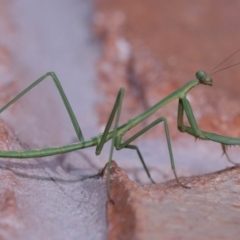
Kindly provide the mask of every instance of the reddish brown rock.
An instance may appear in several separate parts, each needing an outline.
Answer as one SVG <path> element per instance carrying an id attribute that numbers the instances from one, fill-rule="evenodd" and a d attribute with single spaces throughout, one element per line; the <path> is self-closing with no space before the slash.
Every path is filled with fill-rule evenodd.
<path id="1" fill-rule="evenodd" d="M 185 239 L 239 239 L 240 231 L 239 225 L 240 221 L 240 167 L 231 168 L 218 172 L 197 177 L 185 178 L 180 178 L 181 182 L 189 185 L 192 189 L 185 189 L 181 187 L 173 180 L 162 184 L 146 185 L 140 185 L 130 181 L 125 172 L 113 163 L 111 169 L 111 188 L 110 195 L 115 204 L 108 202 L 107 206 L 109 229 L 108 240 L 114 240 L 118 239 L 131 240 L 135 239 L 140 240 L 150 239 L 153 240 L 165 239 Z"/>

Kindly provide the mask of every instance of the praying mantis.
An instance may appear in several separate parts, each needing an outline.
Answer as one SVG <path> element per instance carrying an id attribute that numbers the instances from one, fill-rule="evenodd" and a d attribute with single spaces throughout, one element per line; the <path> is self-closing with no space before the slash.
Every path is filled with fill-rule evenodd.
<path id="1" fill-rule="evenodd" d="M 76 133 L 79 142 L 63 146 L 57 147 L 31 150 L 15 151 L 0 151 L 0 157 L 11 158 L 23 158 L 21 159 L 43 157 L 65 153 L 91 147 L 96 147 L 95 154 L 100 155 L 104 145 L 107 141 L 112 140 L 107 170 L 107 178 L 108 190 L 109 192 L 110 180 L 110 167 L 112 159 L 114 146 L 116 150 L 120 150 L 124 148 L 135 150 L 149 179 L 154 183 L 150 173 L 139 149 L 136 145 L 130 144 L 138 137 L 158 124 L 163 122 L 171 164 L 171 167 L 177 183 L 184 188 L 189 188 L 188 186 L 181 183 L 178 178 L 175 166 L 169 131 L 167 120 L 164 116 L 158 118 L 138 132 L 124 141 L 122 141 L 123 136 L 131 129 L 147 118 L 158 110 L 172 101 L 178 98 L 178 103 L 177 126 L 180 132 L 187 133 L 199 139 L 213 141 L 221 144 L 224 153 L 229 161 L 233 163 L 230 159 L 226 151 L 226 146 L 231 145 L 240 145 L 240 138 L 234 138 L 203 131 L 199 127 L 197 123 L 190 104 L 187 98 L 187 95 L 189 91 L 199 85 L 213 86 L 213 79 L 203 71 L 198 71 L 196 74 L 196 78 L 190 81 L 161 100 L 141 114 L 120 126 L 118 124 L 121 111 L 124 93 L 124 88 L 120 89 L 111 112 L 104 131 L 100 134 L 88 140 L 85 140 L 80 127 L 63 89 L 55 73 L 53 72 L 48 72 L 34 82 L 0 109 L 0 113 L 2 112 L 41 82 L 49 77 L 53 80 L 63 101 Z M 189 127 L 184 125 L 184 112 L 189 123 Z M 114 121 L 114 126 L 113 131 L 109 129 Z"/>

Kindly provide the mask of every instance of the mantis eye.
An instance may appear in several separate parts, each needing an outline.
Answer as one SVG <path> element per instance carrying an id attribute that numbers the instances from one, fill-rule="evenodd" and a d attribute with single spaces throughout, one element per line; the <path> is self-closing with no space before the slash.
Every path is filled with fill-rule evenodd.
<path id="1" fill-rule="evenodd" d="M 199 83 L 207 85 L 212 85 L 213 83 L 212 78 L 207 75 L 204 71 L 199 71 L 196 73 L 196 77 L 199 81 Z"/>
<path id="2" fill-rule="evenodd" d="M 207 74 L 203 71 L 198 71 L 196 74 L 196 78 L 200 81 L 202 81 L 206 79 L 207 78 Z"/>

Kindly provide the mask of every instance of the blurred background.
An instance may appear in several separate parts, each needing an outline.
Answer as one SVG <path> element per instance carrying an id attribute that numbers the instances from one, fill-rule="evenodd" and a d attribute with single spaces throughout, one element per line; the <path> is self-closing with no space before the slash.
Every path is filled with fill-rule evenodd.
<path id="1" fill-rule="evenodd" d="M 222 1 L 203 1 L 199 3 L 188 1 L 143 1 L 114 1 L 100 0 L 95 2 L 97 9 L 94 19 L 94 29 L 102 41 L 103 51 L 97 64 L 98 80 L 97 85 L 101 88 L 106 99 L 96 106 L 99 117 L 99 121 L 102 126 L 106 123 L 111 106 L 120 87 L 125 87 L 126 90 L 121 118 L 122 122 L 126 121 L 139 114 L 190 80 L 194 78 L 197 71 L 203 70 L 210 74 L 216 66 L 236 51 L 235 55 L 215 70 L 239 63 L 239 34 L 237 30 L 239 26 L 238 15 L 239 3 Z M 221 71 L 212 76 L 214 82 L 213 87 L 201 86 L 194 89 L 188 94 L 188 98 L 193 108 L 194 114 L 201 129 L 232 137 L 239 137 L 239 128 L 240 112 L 238 108 L 238 101 L 239 91 L 238 85 L 239 73 L 239 66 Z M 200 141 L 195 141 L 193 137 L 178 132 L 177 125 L 177 101 L 169 104 L 132 131 L 138 131 L 158 117 L 167 116 L 178 171 L 180 175 L 200 174 L 221 169 L 229 164 L 224 157 L 220 158 L 222 150 L 220 144 Z M 164 128 L 161 124 L 139 138 L 138 144 L 145 153 L 147 163 L 153 166 L 153 174 L 161 182 L 161 170 L 165 175 L 165 179 L 171 177 L 171 171 L 168 162 L 169 156 L 164 135 Z M 231 151 L 232 157 L 237 157 L 236 152 Z M 154 172 L 158 168 L 158 173 Z"/>
<path id="2" fill-rule="evenodd" d="M 48 71 L 53 71 L 57 74 L 82 129 L 85 140 L 102 132 L 107 121 L 118 92 L 121 87 L 126 88 L 120 122 L 123 123 L 143 112 L 176 89 L 195 77 L 196 71 L 201 70 L 211 73 L 213 68 L 239 49 L 240 36 L 239 31 L 239 15 L 240 5 L 239 1 L 190 1 L 124 0 L 38 1 L 23 0 L 13 1 L 1 0 L 0 17 L 0 57 L 1 91 L 0 102 L 3 106 L 14 96 Z M 24 148 L 38 148 L 64 145 L 77 141 L 77 139 L 61 100 L 52 81 L 48 79 L 42 83 L 2 114 L 2 118 L 11 126 Z M 234 137 L 240 136 L 239 82 L 240 72 L 238 66 L 213 74 L 214 87 L 198 86 L 188 96 L 200 129 Z M 179 176 L 188 176 L 202 174 L 218 170 L 230 165 L 225 157 L 221 157 L 222 152 L 220 144 L 201 141 L 195 141 L 193 137 L 177 132 L 177 100 L 162 109 L 130 132 L 127 136 L 131 136 L 159 116 L 167 116 L 173 147 L 173 151 Z M 161 124 L 142 136 L 136 141 L 156 182 L 173 179 L 163 126 Z M 51 158 L 56 169 L 60 161 L 63 172 L 70 176 L 77 176 L 83 173 L 94 174 L 104 167 L 109 155 L 109 143 L 100 156 L 96 158 L 94 147 L 65 156 L 63 160 Z M 132 180 L 142 183 L 149 182 L 135 152 L 128 150 L 114 151 L 114 159 L 128 174 Z M 240 62 L 240 56 L 237 54 L 217 69 Z M 229 152 L 236 162 L 238 149 L 237 149 Z M 52 168 L 48 167 L 51 176 L 55 174 Z"/>

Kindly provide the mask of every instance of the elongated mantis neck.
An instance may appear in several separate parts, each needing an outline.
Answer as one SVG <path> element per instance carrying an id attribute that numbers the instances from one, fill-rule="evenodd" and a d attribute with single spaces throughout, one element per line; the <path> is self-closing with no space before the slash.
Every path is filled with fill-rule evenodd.
<path id="1" fill-rule="evenodd" d="M 135 126 L 146 119 L 147 118 L 161 108 L 170 102 L 177 98 L 181 98 L 185 97 L 188 92 L 193 88 L 199 84 L 199 80 L 197 79 L 193 79 L 195 80 L 190 80 L 189 82 L 179 89 L 173 92 L 169 95 L 160 101 L 150 108 L 145 112 L 134 118 L 127 123 L 131 123 L 130 126 L 131 127 L 126 127 L 127 129 L 128 130 Z"/>

